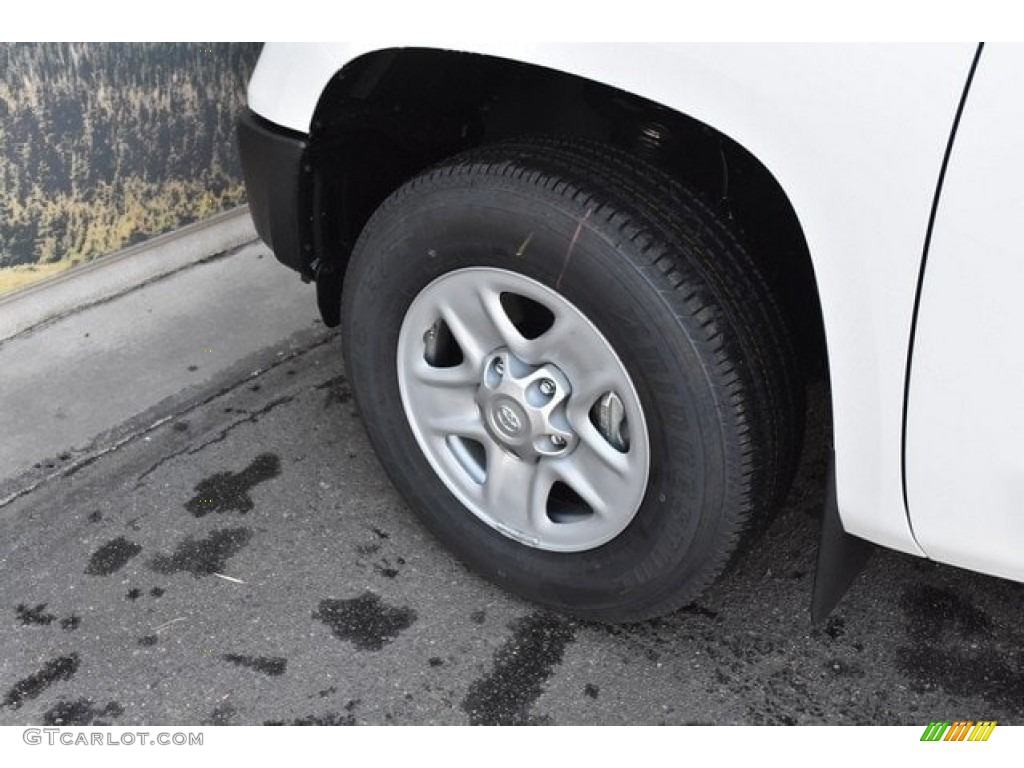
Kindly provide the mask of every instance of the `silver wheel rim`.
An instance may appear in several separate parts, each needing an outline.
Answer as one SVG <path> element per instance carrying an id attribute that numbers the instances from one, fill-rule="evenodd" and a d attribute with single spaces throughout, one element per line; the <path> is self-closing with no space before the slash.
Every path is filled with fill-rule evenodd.
<path id="1" fill-rule="evenodd" d="M 637 393 L 623 363 L 600 331 L 570 302 L 550 288 L 530 278 L 506 270 L 480 267 L 454 271 L 437 278 L 417 295 L 408 310 L 399 333 L 397 356 L 398 379 L 404 411 L 416 440 L 436 474 L 469 511 L 500 533 L 528 546 L 558 552 L 584 551 L 606 544 L 631 523 L 643 499 L 649 475 L 649 434 Z"/>

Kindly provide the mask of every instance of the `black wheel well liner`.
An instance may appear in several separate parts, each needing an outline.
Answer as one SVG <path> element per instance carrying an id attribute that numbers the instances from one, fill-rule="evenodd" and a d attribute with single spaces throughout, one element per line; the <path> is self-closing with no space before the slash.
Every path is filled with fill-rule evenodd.
<path id="1" fill-rule="evenodd" d="M 374 51 L 351 61 L 332 78 L 320 97 L 311 125 L 308 159 L 313 171 L 312 218 L 313 260 L 309 269 L 317 276 L 319 306 L 327 324 L 337 324 L 341 285 L 348 256 L 364 224 L 379 204 L 407 179 L 444 158 L 482 144 L 522 135 L 543 134 L 591 138 L 622 148 L 668 172 L 699 193 L 737 230 L 777 296 L 808 372 L 827 368 L 822 315 L 811 259 L 799 221 L 783 189 L 764 165 L 743 147 L 715 129 L 680 112 L 616 88 L 551 69 L 483 55 L 432 49 L 403 48 Z"/>

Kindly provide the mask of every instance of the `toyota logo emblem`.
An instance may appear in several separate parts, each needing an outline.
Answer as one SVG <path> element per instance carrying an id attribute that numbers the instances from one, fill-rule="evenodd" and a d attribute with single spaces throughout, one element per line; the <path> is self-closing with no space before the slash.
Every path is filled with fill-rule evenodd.
<path id="1" fill-rule="evenodd" d="M 495 415 L 495 420 L 502 431 L 511 436 L 516 436 L 522 431 L 522 421 L 510 405 L 502 404 L 496 408 Z"/>

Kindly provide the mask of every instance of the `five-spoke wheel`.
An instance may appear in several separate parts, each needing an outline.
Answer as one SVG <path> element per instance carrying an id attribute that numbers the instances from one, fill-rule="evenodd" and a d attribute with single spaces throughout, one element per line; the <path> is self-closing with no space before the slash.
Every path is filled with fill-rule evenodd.
<path id="1" fill-rule="evenodd" d="M 581 551 L 605 544 L 628 526 L 644 498 L 649 468 L 649 436 L 636 390 L 620 358 L 598 329 L 564 297 L 535 280 L 505 269 L 478 267 L 449 272 L 428 284 L 412 302 L 401 326 L 397 350 L 397 372 L 404 410 L 419 444 L 435 471 L 457 498 L 486 524 L 521 543 L 552 551 Z"/>

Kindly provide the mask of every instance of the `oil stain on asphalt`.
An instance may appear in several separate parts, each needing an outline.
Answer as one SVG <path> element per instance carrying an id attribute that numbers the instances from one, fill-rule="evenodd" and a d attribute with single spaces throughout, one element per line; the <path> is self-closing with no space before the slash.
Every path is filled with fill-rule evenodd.
<path id="1" fill-rule="evenodd" d="M 991 622 L 985 613 L 963 599 L 955 591 L 927 585 L 915 585 L 904 592 L 900 604 L 909 619 L 908 632 L 917 641 L 937 641 L 950 629 L 963 638 L 990 636 L 992 632 Z"/>
<path id="2" fill-rule="evenodd" d="M 86 698 L 80 698 L 73 702 L 63 700 L 59 701 L 44 714 L 44 724 L 50 726 L 111 726 L 110 720 L 120 717 L 124 714 L 124 709 L 118 702 L 112 701 L 102 708 L 95 706 L 93 700 Z"/>
<path id="3" fill-rule="evenodd" d="M 19 622 L 24 626 L 36 625 L 49 626 L 57 617 L 53 614 L 46 611 L 47 603 L 42 603 L 30 608 L 26 603 L 21 603 L 15 609 Z M 72 631 L 78 628 L 81 622 L 81 618 L 73 614 L 59 621 L 59 626 L 66 631 Z"/>
<path id="4" fill-rule="evenodd" d="M 313 614 L 313 618 L 325 623 L 336 637 L 350 642 L 359 650 L 378 651 L 416 621 L 417 615 L 413 609 L 406 607 L 394 607 L 383 603 L 378 595 L 367 591 L 359 597 L 347 600 L 325 599 L 320 602 L 317 610 Z"/>
<path id="5" fill-rule="evenodd" d="M 316 389 L 321 390 L 327 389 L 327 395 L 324 400 L 323 407 L 327 409 L 332 407 L 349 403 L 352 399 L 352 393 L 348 380 L 343 376 L 339 375 L 317 386 Z"/>
<path id="6" fill-rule="evenodd" d="M 48 625 L 57 618 L 55 615 L 45 612 L 47 605 L 46 603 L 39 604 L 31 608 L 23 603 L 16 606 L 16 612 L 19 620 L 22 625 Z"/>
<path id="7" fill-rule="evenodd" d="M 244 469 L 239 472 L 219 472 L 199 482 L 195 487 L 196 495 L 183 505 L 193 516 L 200 518 L 212 512 L 220 513 L 234 511 L 244 514 L 254 508 L 254 503 L 249 494 L 255 486 L 280 475 L 280 459 L 276 454 L 264 453 L 258 456 Z"/>
<path id="8" fill-rule="evenodd" d="M 288 722 L 279 720 L 269 720 L 262 723 L 266 726 L 356 726 L 355 716 L 350 710 L 343 714 L 334 712 L 321 715 L 311 715 L 297 719 Z M 348 706 L 354 707 L 356 702 L 350 701 Z"/>
<path id="9" fill-rule="evenodd" d="M 122 536 L 112 540 L 106 543 L 93 553 L 85 570 L 86 575 L 109 576 L 119 570 L 142 551 L 142 547 Z"/>
<path id="10" fill-rule="evenodd" d="M 52 684 L 61 680 L 68 680 L 74 676 L 78 669 L 80 662 L 79 656 L 73 653 L 68 656 L 59 657 L 46 662 L 41 669 L 16 683 L 6 694 L 2 706 L 8 706 L 16 709 L 20 708 L 25 700 L 36 698 Z"/>
<path id="11" fill-rule="evenodd" d="M 543 686 L 562 659 L 566 648 L 575 638 L 576 628 L 571 622 L 551 614 L 538 612 L 514 622 L 512 636 L 495 654 L 491 672 L 472 683 L 462 704 L 473 725 L 523 725 L 537 723 L 541 721 L 531 716 L 530 709 L 543 692 Z"/>
<path id="12" fill-rule="evenodd" d="M 223 570 L 228 560 L 244 548 L 252 538 L 251 530 L 243 527 L 213 530 L 207 537 L 200 539 L 188 537 L 179 543 L 172 555 L 156 555 L 148 565 L 153 571 L 167 575 L 182 572 L 190 573 L 196 578 L 212 575 Z"/>
<path id="13" fill-rule="evenodd" d="M 237 666 L 248 668 L 266 675 L 273 676 L 279 676 L 285 672 L 287 664 L 287 660 L 282 657 L 255 657 L 246 655 L 232 654 L 224 654 L 221 658 Z"/>
<path id="14" fill-rule="evenodd" d="M 214 709 L 210 714 L 205 725 L 218 726 L 230 725 L 232 720 L 237 713 L 236 708 L 229 703 L 225 702 L 218 705 Z"/>
<path id="15" fill-rule="evenodd" d="M 907 632 L 909 643 L 896 649 L 896 666 L 911 679 L 917 689 L 939 688 L 958 696 L 980 696 L 991 705 L 1012 709 L 1024 701 L 1024 652 L 1020 651 L 1022 637 L 1014 633 L 997 632 L 987 614 L 950 589 L 924 585 L 917 585 L 905 590 L 900 603 L 908 619 Z"/>

